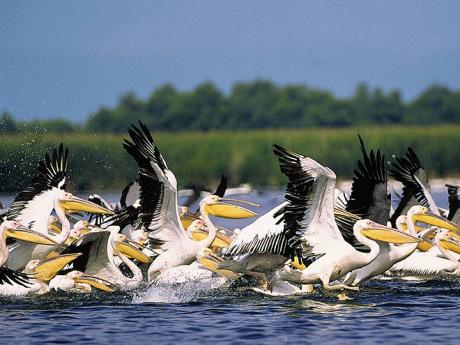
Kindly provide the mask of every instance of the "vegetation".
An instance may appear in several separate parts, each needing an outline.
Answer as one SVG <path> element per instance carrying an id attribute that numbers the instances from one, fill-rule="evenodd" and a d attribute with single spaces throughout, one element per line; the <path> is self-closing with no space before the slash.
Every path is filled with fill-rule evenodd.
<path id="1" fill-rule="evenodd" d="M 16 122 L 11 114 L 7 113 L 0 114 L 0 132 L 5 133 L 30 132 L 90 132 L 125 133 L 128 126 L 140 119 L 152 129 L 162 131 L 206 131 L 220 129 L 310 128 L 315 127 L 343 127 L 373 125 L 426 125 L 452 123 L 458 124 L 460 120 L 460 90 L 453 91 L 441 85 L 432 85 L 410 102 L 404 102 L 399 91 L 393 91 L 386 93 L 379 88 L 372 89 L 364 83 L 358 85 L 354 93 L 350 98 L 342 99 L 335 97 L 332 93 L 299 85 L 280 86 L 268 81 L 259 80 L 251 82 L 236 83 L 228 95 L 224 94 L 211 83 L 206 82 L 189 91 L 179 91 L 171 85 L 165 85 L 158 88 L 145 100 L 137 98 L 135 94 L 128 93 L 120 97 L 118 104 L 113 108 L 104 107 L 89 116 L 82 127 L 64 120 L 33 121 L 26 123 Z"/>
<path id="2" fill-rule="evenodd" d="M 272 143 L 277 143 L 307 155 L 332 168 L 340 178 L 350 178 L 359 155 L 357 132 L 362 134 L 369 148 L 382 148 L 388 161 L 392 154 L 403 154 L 407 146 L 413 146 L 431 176 L 449 176 L 458 175 L 460 171 L 460 162 L 458 152 L 460 145 L 459 126 L 455 125 L 430 127 L 402 126 L 346 128 L 233 131 L 217 131 L 177 133 L 159 132 L 154 133 L 154 137 L 170 168 L 175 173 L 181 187 L 191 182 L 207 184 L 216 184 L 221 174 L 226 174 L 229 178 L 231 186 L 244 182 L 249 182 L 257 186 L 276 186 L 285 184 L 285 179 L 279 171 L 278 163 L 271 150 Z M 100 134 L 90 134 L 78 133 L 61 135 L 46 133 L 18 134 L 2 135 L 2 145 L 0 145 L 0 191 L 7 192 L 21 190 L 29 181 L 38 160 L 42 158 L 47 151 L 62 142 L 70 148 L 70 180 L 72 190 L 119 190 L 136 175 L 137 169 L 136 163 L 123 151 L 122 142 L 128 135 Z"/>

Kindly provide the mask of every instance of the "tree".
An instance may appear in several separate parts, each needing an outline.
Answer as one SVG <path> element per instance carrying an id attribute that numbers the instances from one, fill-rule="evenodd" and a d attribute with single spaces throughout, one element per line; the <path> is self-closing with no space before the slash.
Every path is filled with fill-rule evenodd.
<path id="1" fill-rule="evenodd" d="M 0 133 L 3 134 L 8 134 L 15 133 L 19 132 L 19 129 L 11 113 L 5 111 L 1 113 L 0 118 Z"/>

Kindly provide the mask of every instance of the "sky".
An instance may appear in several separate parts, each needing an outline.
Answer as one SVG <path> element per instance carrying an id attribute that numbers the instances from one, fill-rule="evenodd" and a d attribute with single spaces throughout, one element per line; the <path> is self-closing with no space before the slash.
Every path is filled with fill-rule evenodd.
<path id="1" fill-rule="evenodd" d="M 0 5 L 0 111 L 9 111 L 19 120 L 61 117 L 81 122 L 101 106 L 114 106 L 119 96 L 131 90 L 144 99 L 159 85 L 171 83 L 181 90 L 191 90 L 203 81 L 213 81 L 223 92 L 229 92 L 234 81 L 250 81 L 260 77 L 280 84 L 299 83 L 328 90 L 340 97 L 350 96 L 359 82 L 364 81 L 373 87 L 380 86 L 385 90 L 400 89 L 406 101 L 411 99 L 432 83 L 440 83 L 455 89 L 460 89 L 460 1 L 385 0 L 339 1 L 208 0 L 120 1 L 113 0 L 39 1 L 1 0 Z"/>

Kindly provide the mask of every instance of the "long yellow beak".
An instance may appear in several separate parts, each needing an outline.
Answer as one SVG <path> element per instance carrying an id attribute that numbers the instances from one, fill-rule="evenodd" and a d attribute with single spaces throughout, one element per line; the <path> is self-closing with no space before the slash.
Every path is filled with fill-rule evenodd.
<path id="1" fill-rule="evenodd" d="M 454 252 L 458 254 L 460 254 L 460 241 L 459 241 L 456 239 L 451 237 L 447 237 L 447 238 L 440 240 L 440 245 L 444 247 L 444 248 Z"/>
<path id="2" fill-rule="evenodd" d="M 413 217 L 414 221 L 422 222 L 423 223 L 434 226 L 447 229 L 453 231 L 460 232 L 460 227 L 454 223 L 440 216 L 434 214 L 430 212 L 428 212 L 424 214 L 414 214 Z"/>
<path id="3" fill-rule="evenodd" d="M 198 261 L 205 267 L 211 271 L 223 277 L 231 279 L 235 279 L 239 277 L 240 276 L 236 273 L 232 271 L 224 269 L 219 269 L 218 267 L 219 265 L 222 261 L 222 259 L 214 254 L 211 249 L 207 249 L 202 257 L 198 258 Z"/>
<path id="4" fill-rule="evenodd" d="M 361 230 L 362 234 L 371 239 L 381 241 L 398 244 L 413 243 L 420 242 L 420 239 L 402 231 L 384 226 L 377 226 L 377 225 L 373 227 Z"/>
<path id="5" fill-rule="evenodd" d="M 217 233 L 215 238 L 211 246 L 212 247 L 225 248 L 229 246 L 231 242 L 231 239 L 227 236 L 226 235 L 221 233 Z M 208 235 L 208 231 L 198 230 L 192 233 L 192 239 L 196 241 L 200 241 L 205 239 Z"/>
<path id="6" fill-rule="evenodd" d="M 63 268 L 74 260 L 78 257 L 82 255 L 81 253 L 73 253 L 71 254 L 66 254 L 57 256 L 53 258 L 42 260 L 39 265 L 35 268 L 34 273 L 34 278 L 45 282 L 50 280 L 56 276 L 58 272 L 62 270 Z"/>
<path id="7" fill-rule="evenodd" d="M 151 263 L 151 258 L 145 254 L 130 242 L 133 242 L 128 240 L 125 242 L 120 242 L 116 244 L 117 250 L 118 250 L 123 254 L 130 258 L 136 259 L 137 260 L 142 263 L 147 264 Z M 136 245 L 142 248 L 143 246 L 140 245 L 136 243 Z"/>
<path id="8" fill-rule="evenodd" d="M 49 229 L 48 229 L 49 231 L 54 233 L 56 234 L 60 234 L 62 230 L 61 231 L 61 227 L 58 224 L 53 222 L 54 223 L 49 224 Z"/>
<path id="9" fill-rule="evenodd" d="M 93 287 L 100 290 L 107 292 L 113 292 L 114 290 L 114 285 L 108 281 L 105 280 L 96 276 L 84 274 L 84 275 L 79 278 L 75 279 L 76 284 L 77 283 L 81 283 L 88 284 Z"/>
<path id="10" fill-rule="evenodd" d="M 211 215 L 222 218 L 235 219 L 251 218 L 258 215 L 252 211 L 242 207 L 235 205 L 226 203 L 219 201 L 218 203 L 210 205 L 205 206 L 206 211 Z"/>
<path id="11" fill-rule="evenodd" d="M 51 245 L 55 246 L 59 244 L 49 237 L 41 233 L 28 229 L 7 229 L 3 232 L 6 236 L 20 240 L 37 244 L 46 245 Z"/>
<path id="12" fill-rule="evenodd" d="M 114 212 L 108 209 L 87 200 L 82 199 L 75 196 L 70 197 L 72 198 L 64 198 L 59 201 L 60 206 L 65 209 L 69 213 L 82 212 L 86 212 L 100 214 L 113 214 Z"/>

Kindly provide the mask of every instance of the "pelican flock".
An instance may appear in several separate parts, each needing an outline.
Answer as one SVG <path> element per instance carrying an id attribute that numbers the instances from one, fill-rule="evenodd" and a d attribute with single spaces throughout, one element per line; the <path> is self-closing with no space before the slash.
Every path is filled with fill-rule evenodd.
<path id="1" fill-rule="evenodd" d="M 350 195 L 338 190 L 334 171 L 303 152 L 296 152 L 277 144 L 273 145 L 273 165 L 277 161 L 286 182 L 284 201 L 256 219 L 258 205 L 250 201 L 227 197 L 232 194 L 252 193 L 248 186 L 229 189 L 224 175 L 215 193 L 203 186 L 193 185 L 187 190 L 178 191 L 178 182 L 146 126 L 140 122 L 128 129 L 128 136 L 123 145 L 137 171 L 136 177 L 122 190 L 120 201 L 112 202 L 95 193 L 86 200 L 67 191 L 70 179 L 68 149 L 61 144 L 39 162 L 28 186 L 15 197 L 10 207 L 2 210 L 0 225 L 0 296 L 32 297 L 46 295 L 56 291 L 68 293 L 111 293 L 117 291 L 133 291 L 169 286 L 172 290 L 181 284 L 193 282 L 209 288 L 247 288 L 269 295 L 307 294 L 316 289 L 359 291 L 372 279 L 416 280 L 455 279 L 460 276 L 460 219 L 458 186 L 447 185 L 449 209 L 444 211 L 435 204 L 425 169 L 413 148 L 387 162 L 381 149 L 367 151 L 361 135 L 359 141 L 361 156 L 357 160 Z M 222 228 L 218 218 L 234 219 L 255 218 L 249 225 L 241 229 Z M 402 184 L 402 193 L 398 195 L 390 190 L 388 182 L 390 178 Z"/>

